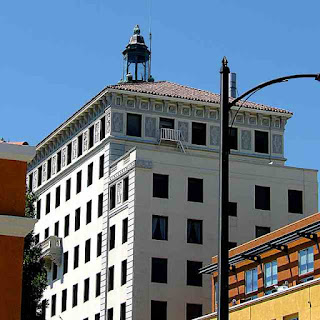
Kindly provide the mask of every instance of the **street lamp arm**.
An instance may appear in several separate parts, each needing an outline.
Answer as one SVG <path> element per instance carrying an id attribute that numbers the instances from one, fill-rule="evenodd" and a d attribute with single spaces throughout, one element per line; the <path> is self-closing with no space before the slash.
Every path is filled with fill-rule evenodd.
<path id="1" fill-rule="evenodd" d="M 229 103 L 229 109 L 237 103 L 248 95 L 256 91 L 273 84 L 287 81 L 291 79 L 302 78 L 313 78 L 318 81 L 320 81 L 320 74 L 298 74 L 294 75 L 286 76 L 278 78 L 262 83 L 255 87 L 247 91 L 237 98 L 230 102 Z"/>

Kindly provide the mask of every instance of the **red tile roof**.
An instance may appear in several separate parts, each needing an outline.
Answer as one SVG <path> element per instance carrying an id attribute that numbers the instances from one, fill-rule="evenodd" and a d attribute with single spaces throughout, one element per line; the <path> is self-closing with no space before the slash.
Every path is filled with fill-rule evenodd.
<path id="1" fill-rule="evenodd" d="M 24 141 L 25 142 L 8 142 L 1 139 L 0 138 L 0 143 L 4 143 L 16 145 L 29 145 L 28 142 Z"/>
<path id="2" fill-rule="evenodd" d="M 114 85 L 109 85 L 107 88 L 120 90 L 141 93 L 177 98 L 185 99 L 194 101 L 198 101 L 208 103 L 220 103 L 220 95 L 213 93 L 209 91 L 197 89 L 190 87 L 166 81 L 158 81 L 156 82 L 147 82 L 125 83 L 121 83 Z M 288 114 L 292 115 L 293 113 L 287 110 L 247 101 L 248 102 L 244 102 L 243 107 L 258 110 L 268 111 Z M 241 106 L 243 102 L 239 102 L 236 106 Z"/>

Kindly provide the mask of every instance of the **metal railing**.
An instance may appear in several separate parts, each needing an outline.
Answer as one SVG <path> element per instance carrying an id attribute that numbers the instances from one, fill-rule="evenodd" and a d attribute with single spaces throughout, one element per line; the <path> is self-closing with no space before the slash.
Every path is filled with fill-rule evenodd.
<path id="1" fill-rule="evenodd" d="M 163 140 L 172 141 L 177 142 L 182 140 L 181 137 L 181 132 L 180 130 L 165 128 L 161 128 L 160 135 L 160 139 Z"/>

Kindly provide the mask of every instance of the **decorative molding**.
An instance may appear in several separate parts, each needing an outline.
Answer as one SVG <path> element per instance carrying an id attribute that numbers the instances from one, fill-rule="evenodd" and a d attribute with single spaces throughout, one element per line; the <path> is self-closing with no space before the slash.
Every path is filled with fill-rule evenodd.
<path id="1" fill-rule="evenodd" d="M 210 126 L 210 145 L 219 146 L 220 144 L 220 127 L 216 126 Z"/>
<path id="2" fill-rule="evenodd" d="M 156 121 L 157 119 L 153 117 L 147 117 L 146 115 L 145 120 L 145 136 L 147 137 L 156 138 Z"/>
<path id="3" fill-rule="evenodd" d="M 106 113 L 106 135 L 109 135 L 111 132 L 111 110 L 108 110 Z"/>
<path id="4" fill-rule="evenodd" d="M 189 140 L 189 122 L 182 121 L 178 121 L 178 130 L 180 130 L 184 142 L 188 142 Z"/>
<path id="5" fill-rule="evenodd" d="M 98 121 L 94 124 L 94 143 L 98 143 L 100 140 L 100 120 Z"/>
<path id="6" fill-rule="evenodd" d="M 119 205 L 122 203 L 123 195 L 123 189 L 122 184 L 123 186 L 123 182 L 122 180 L 120 181 L 116 184 L 116 204 Z"/>
<path id="7" fill-rule="evenodd" d="M 257 117 L 255 116 L 250 116 L 249 119 L 249 124 L 252 125 L 257 125 Z"/>
<path id="8" fill-rule="evenodd" d="M 199 108 L 195 109 L 195 116 L 198 117 L 203 117 L 204 115 L 204 110 L 202 109 L 197 109 Z"/>
<path id="9" fill-rule="evenodd" d="M 283 154 L 283 136 L 278 134 L 273 134 L 272 137 L 272 152 L 276 154 Z"/>
<path id="10" fill-rule="evenodd" d="M 63 169 L 66 165 L 67 151 L 67 147 L 64 147 L 62 150 L 62 162 L 61 166 Z"/>
<path id="11" fill-rule="evenodd" d="M 77 138 L 73 140 L 72 143 L 72 160 L 75 160 L 77 157 L 78 139 Z"/>
<path id="12" fill-rule="evenodd" d="M 83 152 L 86 152 L 88 149 L 88 130 L 85 130 L 83 133 Z"/>
<path id="13" fill-rule="evenodd" d="M 42 183 L 46 183 L 45 182 L 47 178 L 47 161 L 45 161 L 42 166 Z"/>
<path id="14" fill-rule="evenodd" d="M 123 113 L 115 112 L 113 112 L 112 115 L 112 131 L 115 132 L 119 133 L 123 133 Z"/>
<path id="15" fill-rule="evenodd" d="M 177 112 L 177 106 L 175 105 L 170 104 L 168 110 L 168 112 L 172 114 L 176 114 Z"/>
<path id="16" fill-rule="evenodd" d="M 110 175 L 109 179 L 109 183 L 110 183 L 119 178 L 125 174 L 130 170 L 135 167 L 135 163 L 134 161 L 130 163 L 129 164 L 129 165 L 120 170 L 113 175 L 112 176 Z"/>
<path id="17" fill-rule="evenodd" d="M 158 112 L 163 112 L 163 104 L 161 103 L 155 103 L 154 108 L 155 111 Z"/>
<path id="18" fill-rule="evenodd" d="M 241 130 L 241 149 L 246 150 L 251 150 L 252 148 L 252 134 L 250 130 Z"/>
<path id="19" fill-rule="evenodd" d="M 149 110 L 149 105 L 148 101 L 146 101 L 142 100 L 140 103 L 140 108 L 143 110 Z"/>
<path id="20" fill-rule="evenodd" d="M 219 119 L 218 118 L 218 111 L 216 110 L 210 110 L 209 113 L 209 118 L 215 120 Z"/>
<path id="21" fill-rule="evenodd" d="M 0 215 L 0 235 L 3 236 L 24 237 L 32 230 L 33 230 L 35 223 L 39 220 L 30 218 L 18 216 L 8 215 L 2 215 L 4 214 Z"/>
<path id="22" fill-rule="evenodd" d="M 152 169 L 153 165 L 152 160 L 148 160 L 138 159 L 135 161 L 135 165 L 137 168 Z"/>

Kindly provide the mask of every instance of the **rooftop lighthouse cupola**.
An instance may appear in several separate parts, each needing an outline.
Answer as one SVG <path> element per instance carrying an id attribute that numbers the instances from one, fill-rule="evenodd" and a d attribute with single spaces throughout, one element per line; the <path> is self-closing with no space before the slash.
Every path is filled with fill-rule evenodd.
<path id="1" fill-rule="evenodd" d="M 127 82 L 152 81 L 154 81 L 150 74 L 151 53 L 145 43 L 143 36 L 140 35 L 140 29 L 137 24 L 134 28 L 133 33 L 128 44 L 122 54 L 124 58 L 123 72 L 123 76 L 122 81 Z"/>

